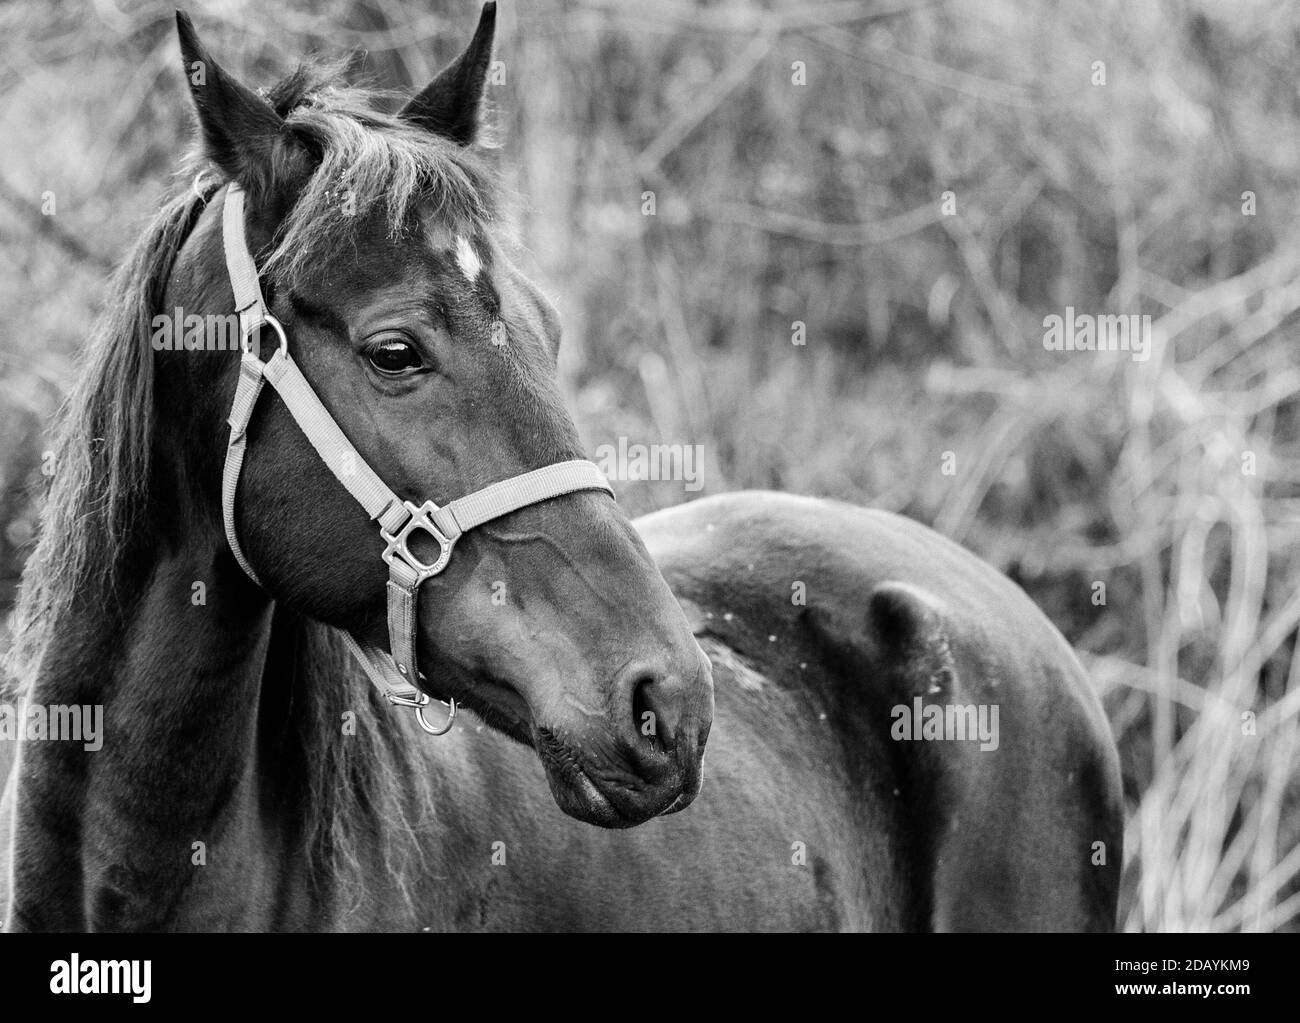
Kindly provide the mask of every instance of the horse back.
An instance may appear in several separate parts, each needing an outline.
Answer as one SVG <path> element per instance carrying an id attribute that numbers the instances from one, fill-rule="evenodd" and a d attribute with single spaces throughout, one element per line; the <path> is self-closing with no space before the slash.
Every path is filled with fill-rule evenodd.
<path id="1" fill-rule="evenodd" d="M 835 502 L 773 493 L 740 492 L 694 502 L 638 519 L 637 526 L 714 662 L 719 702 L 746 702 L 746 694 L 724 692 L 737 678 L 727 659 L 768 680 L 785 696 L 782 715 L 767 718 L 767 742 L 813 742 L 812 757 L 846 772 L 868 815 L 859 837 L 865 851 L 892 850 L 891 874 L 909 887 L 903 908 L 889 915 L 944 930 L 1107 930 L 1113 928 L 1122 852 L 1122 810 L 1118 759 L 1104 714 L 1081 666 L 1063 637 L 1017 586 L 955 543 L 904 517 Z M 942 727 L 979 721 L 988 737 L 953 736 Z"/>

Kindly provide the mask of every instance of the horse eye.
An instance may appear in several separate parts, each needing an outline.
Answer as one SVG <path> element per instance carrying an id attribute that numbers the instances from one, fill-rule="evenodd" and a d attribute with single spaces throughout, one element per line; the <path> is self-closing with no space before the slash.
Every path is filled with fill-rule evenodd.
<path id="1" fill-rule="evenodd" d="M 420 368 L 422 363 L 419 353 L 413 344 L 407 341 L 398 339 L 389 339 L 370 349 L 368 356 L 371 365 L 379 372 L 386 375 L 402 375 Z"/>

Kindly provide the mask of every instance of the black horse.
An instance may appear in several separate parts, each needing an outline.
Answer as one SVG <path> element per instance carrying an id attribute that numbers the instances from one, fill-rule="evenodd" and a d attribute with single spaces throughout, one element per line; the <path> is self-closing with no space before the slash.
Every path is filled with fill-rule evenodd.
<path id="1" fill-rule="evenodd" d="M 26 707 L 102 706 L 103 749 L 76 742 L 24 742 L 0 804 L 0 907 L 7 929 L 1111 929 L 1122 850 L 1118 760 L 1098 702 L 1068 644 L 1016 586 L 941 535 L 893 515 L 810 498 L 752 492 L 704 499 L 630 523 L 603 493 L 575 493 L 523 508 L 465 536 L 447 570 L 424 584 L 417 651 L 430 694 L 468 708 L 449 736 L 433 740 L 375 695 L 342 646 L 340 629 L 385 644 L 385 582 L 375 527 L 324 465 L 275 394 L 255 407 L 239 494 L 238 532 L 262 588 L 240 571 L 222 528 L 221 469 L 239 355 L 198 344 L 154 345 L 154 318 L 174 311 L 222 317 L 234 311 L 222 250 L 221 214 L 233 182 L 247 195 L 246 229 L 269 302 L 306 377 L 360 454 L 402 496 L 448 499 L 517 473 L 582 455 L 555 381 L 557 317 L 500 241 L 492 177 L 473 150 L 495 15 L 489 3 L 470 48 L 395 116 L 322 70 L 304 67 L 261 97 L 222 70 L 180 16 L 182 62 L 197 108 L 209 186 L 171 199 L 125 263 L 64 424 L 39 547 L 27 567 L 12 661 Z"/>

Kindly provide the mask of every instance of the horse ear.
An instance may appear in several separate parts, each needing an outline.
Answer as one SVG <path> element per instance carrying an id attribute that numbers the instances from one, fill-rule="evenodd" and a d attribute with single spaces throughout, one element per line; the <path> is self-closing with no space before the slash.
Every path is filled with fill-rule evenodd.
<path id="1" fill-rule="evenodd" d="M 228 176 L 255 194 L 265 194 L 271 183 L 276 143 L 282 139 L 282 120 L 269 103 L 228 74 L 211 56 L 201 42 L 188 15 L 177 10 L 177 27 L 184 72 L 196 110 L 206 156 Z"/>
<path id="2" fill-rule="evenodd" d="M 402 118 L 464 146 L 472 144 L 478 135 L 480 109 L 491 57 L 495 26 L 496 4 L 488 1 L 484 6 L 474 37 L 461 55 L 437 75 L 429 85 L 409 101 L 399 114 Z"/>

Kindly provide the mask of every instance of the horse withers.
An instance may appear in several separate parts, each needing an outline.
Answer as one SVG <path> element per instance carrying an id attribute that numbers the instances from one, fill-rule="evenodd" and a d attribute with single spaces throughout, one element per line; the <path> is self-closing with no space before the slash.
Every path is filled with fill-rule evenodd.
<path id="1" fill-rule="evenodd" d="M 23 742 L 0 804 L 0 906 L 7 929 L 1105 929 L 1113 926 L 1122 840 L 1117 758 L 1097 701 L 1067 644 L 1018 588 L 956 545 L 902 518 L 826 501 L 767 493 L 718 495 L 630 523 L 597 482 L 518 490 L 504 503 L 476 499 L 582 459 L 554 374 L 559 332 L 555 311 L 510 260 L 490 172 L 474 147 L 495 22 L 490 3 L 467 50 L 395 115 L 327 68 L 305 66 L 261 96 L 236 81 L 179 16 L 182 62 L 198 116 L 205 184 L 168 202 L 123 266 L 64 420 L 38 548 L 28 564 L 17 618 L 12 698 L 27 708 L 100 707 L 102 747 L 49 738 Z M 466 708 L 447 736 L 430 738 L 384 686 L 410 640 L 410 693 Z M 393 539 L 426 511 L 405 555 L 432 570 L 394 598 Z M 202 323 L 240 313 L 246 354 L 204 341 Z M 187 322 L 160 335 L 157 320 L 179 309 Z"/>

